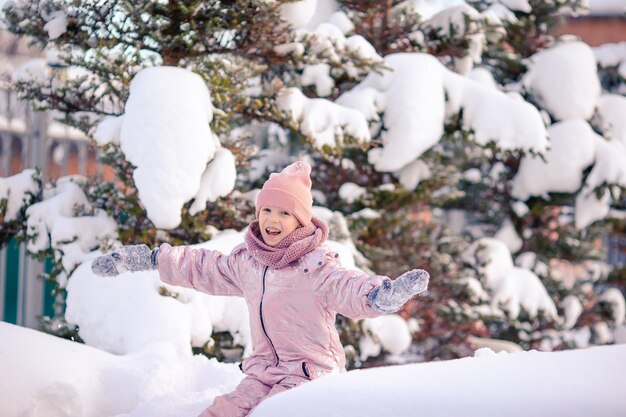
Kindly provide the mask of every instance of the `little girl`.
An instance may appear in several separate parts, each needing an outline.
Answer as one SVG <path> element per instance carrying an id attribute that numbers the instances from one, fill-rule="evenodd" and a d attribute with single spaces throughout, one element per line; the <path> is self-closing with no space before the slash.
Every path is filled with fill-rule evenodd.
<path id="1" fill-rule="evenodd" d="M 248 306 L 253 348 L 253 353 L 243 361 L 241 367 L 246 376 L 233 392 L 216 398 L 211 406 L 202 412 L 201 417 L 244 417 L 265 398 L 328 373 L 345 372 L 345 354 L 335 327 L 336 313 L 355 319 L 377 316 L 396 311 L 411 297 L 426 290 L 430 274 L 423 270 L 412 270 L 393 280 L 380 276 L 369 276 L 362 272 L 342 268 L 336 253 L 331 252 L 323 245 L 328 235 L 328 227 L 321 219 L 312 216 L 311 169 L 306 162 L 298 161 L 285 168 L 282 172 L 271 174 L 258 196 L 256 204 L 257 220 L 251 222 L 245 236 L 245 242 L 234 248 L 229 256 L 213 250 L 173 247 L 166 243 L 151 251 L 146 245 L 127 246 L 94 259 L 91 270 L 102 276 L 113 276 L 125 271 L 141 271 L 157 269 L 163 282 L 195 289 L 209 294 L 244 297 Z"/>

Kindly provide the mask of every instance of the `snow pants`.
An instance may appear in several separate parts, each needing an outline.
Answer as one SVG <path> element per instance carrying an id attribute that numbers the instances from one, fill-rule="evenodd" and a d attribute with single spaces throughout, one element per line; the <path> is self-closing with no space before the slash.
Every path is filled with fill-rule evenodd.
<path id="1" fill-rule="evenodd" d="M 255 376 L 250 375 L 243 379 L 233 392 L 217 397 L 212 404 L 199 415 L 199 417 L 246 417 L 263 399 L 299 385 L 310 380 L 297 375 L 290 375 L 273 385 L 269 385 L 263 382 Z"/>

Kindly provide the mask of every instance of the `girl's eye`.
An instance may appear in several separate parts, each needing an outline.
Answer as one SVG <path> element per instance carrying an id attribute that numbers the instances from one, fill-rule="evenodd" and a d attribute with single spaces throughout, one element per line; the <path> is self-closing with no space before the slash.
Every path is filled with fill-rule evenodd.
<path id="1" fill-rule="evenodd" d="M 284 211 L 280 213 L 284 216 L 290 216 L 292 215 L 288 212 Z"/>
<path id="2" fill-rule="evenodd" d="M 268 208 L 264 208 L 263 207 L 262 212 L 267 213 L 271 212 L 270 211 L 270 209 Z"/>

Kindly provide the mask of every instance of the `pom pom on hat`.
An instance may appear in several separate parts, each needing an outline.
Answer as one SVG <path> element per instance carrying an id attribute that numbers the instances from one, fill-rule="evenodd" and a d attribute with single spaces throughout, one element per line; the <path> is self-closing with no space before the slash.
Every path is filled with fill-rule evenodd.
<path id="1" fill-rule="evenodd" d="M 310 223 L 312 215 L 312 201 L 311 187 L 312 183 L 310 178 L 311 168 L 309 164 L 303 161 L 296 161 L 285 168 L 279 173 L 272 173 L 268 179 L 264 184 L 257 198 L 256 205 L 256 212 L 257 218 L 262 207 L 274 206 L 283 208 L 293 214 L 304 227 Z"/>

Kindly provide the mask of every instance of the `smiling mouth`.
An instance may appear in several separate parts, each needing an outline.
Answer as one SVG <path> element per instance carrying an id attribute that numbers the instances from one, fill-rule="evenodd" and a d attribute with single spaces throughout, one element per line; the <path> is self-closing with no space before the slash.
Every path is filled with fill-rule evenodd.
<path id="1" fill-rule="evenodd" d="M 281 231 L 279 230 L 266 228 L 265 231 L 267 235 L 272 236 L 277 236 L 281 234 Z"/>

